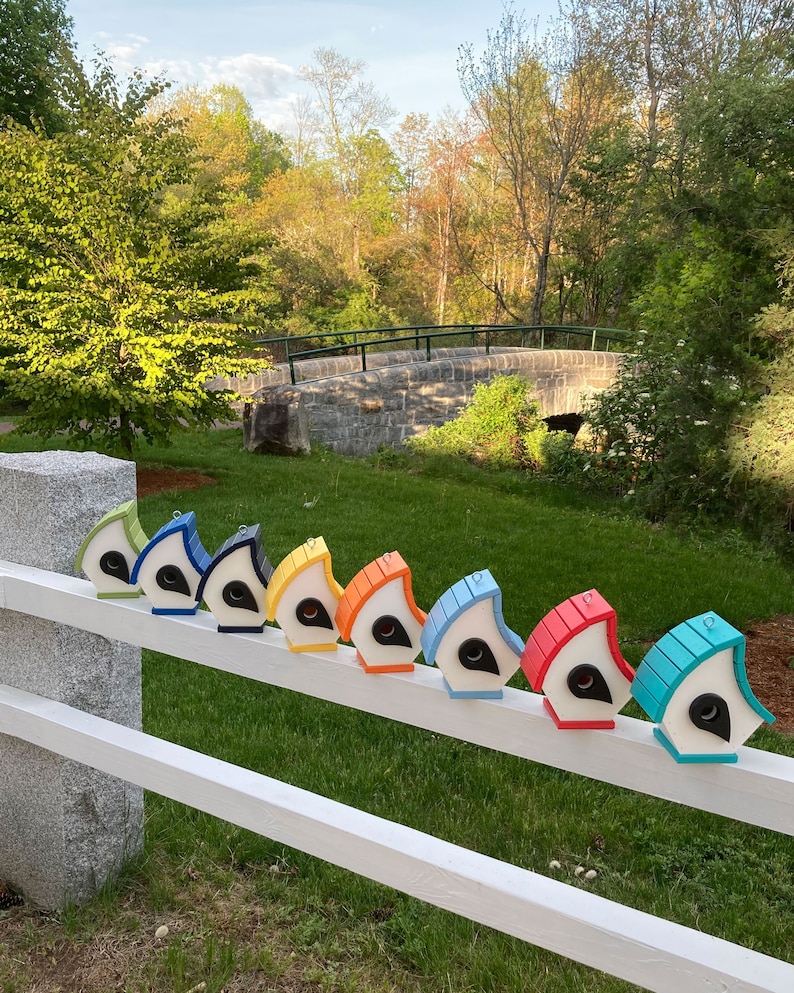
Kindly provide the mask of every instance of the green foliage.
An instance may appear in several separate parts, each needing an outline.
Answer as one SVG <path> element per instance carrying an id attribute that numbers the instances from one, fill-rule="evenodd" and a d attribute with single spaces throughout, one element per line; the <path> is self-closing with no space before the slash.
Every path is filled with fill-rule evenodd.
<path id="1" fill-rule="evenodd" d="M 422 454 L 452 455 L 497 468 L 540 468 L 543 457 L 543 440 L 547 432 L 547 427 L 540 417 L 538 402 L 533 398 L 531 385 L 518 375 L 496 376 L 490 383 L 475 383 L 471 400 L 456 418 L 442 425 L 430 428 L 426 434 L 411 439 L 406 443 Z"/>
<path id="2" fill-rule="evenodd" d="M 544 472 L 555 478 L 579 484 L 584 467 L 589 460 L 587 452 L 578 444 L 575 437 L 567 431 L 550 431 L 542 437 L 541 448 L 541 461 Z"/>
<path id="3" fill-rule="evenodd" d="M 746 427 L 735 430 L 730 449 L 734 474 L 734 486 L 743 486 L 748 515 L 762 519 L 771 517 L 778 527 L 783 526 L 790 531 L 794 529 L 794 232 L 784 228 L 777 233 L 774 242 L 782 258 L 780 269 L 781 302 L 765 308 L 757 323 L 758 333 L 775 356 L 764 372 L 764 392 L 751 414 Z"/>
<path id="4" fill-rule="evenodd" d="M 218 286 L 212 267 L 201 268 L 185 243 L 184 231 L 162 206 L 173 185 L 191 178 L 190 148 L 177 124 L 166 116 L 150 118 L 143 115 L 148 101 L 160 86 L 136 78 L 122 95 L 109 68 L 100 66 L 97 78 L 82 94 L 79 129 L 50 137 L 13 125 L 0 133 L 0 171 L 5 179 L 0 191 L 0 373 L 8 399 L 25 402 L 28 411 L 18 428 L 43 435 L 65 430 L 81 445 L 129 449 L 137 431 L 149 441 L 166 438 L 179 424 L 200 425 L 229 414 L 228 397 L 204 386 L 214 376 L 243 369 L 232 357 L 243 344 L 234 320 L 239 301 L 227 285 Z"/>
<path id="5" fill-rule="evenodd" d="M 64 76 L 75 68 L 70 46 L 71 20 L 66 14 L 64 0 L 0 0 L 0 123 L 6 118 L 27 126 L 37 124 L 50 133 L 61 129 L 65 121 L 65 109 L 59 102 Z"/>

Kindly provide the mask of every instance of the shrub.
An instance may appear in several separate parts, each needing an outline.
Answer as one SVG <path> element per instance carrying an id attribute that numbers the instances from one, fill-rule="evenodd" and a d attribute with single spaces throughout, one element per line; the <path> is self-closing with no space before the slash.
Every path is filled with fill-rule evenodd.
<path id="1" fill-rule="evenodd" d="M 422 454 L 451 455 L 496 468 L 540 468 L 543 461 L 542 443 L 548 430 L 540 415 L 538 401 L 534 398 L 532 386 L 517 374 L 496 376 L 490 383 L 475 383 L 472 399 L 455 419 L 440 426 L 430 428 L 426 434 L 410 439 L 405 443 Z"/>
<path id="2" fill-rule="evenodd" d="M 585 466 L 588 460 L 587 454 L 581 447 L 577 446 L 575 437 L 567 431 L 550 431 L 541 439 L 541 452 L 543 469 L 548 474 L 562 480 L 580 480 Z"/>

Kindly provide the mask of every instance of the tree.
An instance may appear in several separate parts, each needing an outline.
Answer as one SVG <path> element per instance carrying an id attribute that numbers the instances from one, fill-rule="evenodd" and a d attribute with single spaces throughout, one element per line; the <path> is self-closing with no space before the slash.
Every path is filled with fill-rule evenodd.
<path id="1" fill-rule="evenodd" d="M 214 188 L 218 195 L 255 199 L 268 176 L 276 171 L 285 171 L 292 165 L 283 138 L 255 119 L 250 105 L 238 87 L 225 84 L 217 84 L 207 91 L 195 86 L 183 87 L 171 95 L 163 94 L 154 110 L 184 120 L 185 131 L 195 146 L 200 165 L 195 182 Z"/>
<path id="2" fill-rule="evenodd" d="M 100 66 L 95 81 L 86 87 L 77 131 L 50 137 L 15 125 L 0 131 L 0 171 L 5 178 L 0 193 L 0 375 L 11 398 L 28 405 L 20 429 L 45 435 L 64 430 L 83 446 L 130 449 L 138 433 L 148 441 L 165 440 L 180 422 L 199 426 L 230 414 L 227 395 L 206 389 L 212 376 L 247 368 L 245 361 L 233 359 L 243 344 L 235 322 L 236 294 L 213 284 L 213 274 L 184 263 L 183 226 L 173 224 L 163 207 L 167 193 L 191 178 L 191 148 L 178 124 L 169 116 L 146 117 L 146 103 L 162 86 L 135 77 L 123 94 L 108 66 Z"/>
<path id="3" fill-rule="evenodd" d="M 318 48 L 314 53 L 315 65 L 301 67 L 298 77 L 310 83 L 315 92 L 316 100 L 312 122 L 320 155 L 329 163 L 337 181 L 340 195 L 346 207 L 345 222 L 350 234 L 349 268 L 352 275 L 356 275 L 360 266 L 363 238 L 367 226 L 374 224 L 369 210 L 373 206 L 377 215 L 383 212 L 382 194 L 395 186 L 397 175 L 394 159 L 389 153 L 378 131 L 393 117 L 394 112 L 385 98 L 379 95 L 372 84 L 362 78 L 365 66 L 361 61 L 347 59 L 332 49 Z"/>
<path id="4" fill-rule="evenodd" d="M 515 234 L 519 255 L 529 250 L 535 258 L 535 283 L 528 315 L 529 323 L 540 324 L 559 213 L 574 169 L 586 147 L 590 133 L 601 125 L 618 88 L 609 70 L 593 58 L 582 37 L 560 22 L 542 42 L 532 39 L 526 22 L 506 6 L 498 31 L 488 37 L 488 47 L 478 63 L 470 46 L 462 49 L 459 70 L 463 92 L 503 165 L 499 182 L 512 202 Z"/>
<path id="5" fill-rule="evenodd" d="M 64 0 L 0 0 L 0 121 L 6 117 L 26 127 L 36 123 L 50 133 L 62 127 L 64 114 L 59 98 L 63 74 L 72 71 L 74 64 L 71 48 L 71 19 L 66 16 Z"/>

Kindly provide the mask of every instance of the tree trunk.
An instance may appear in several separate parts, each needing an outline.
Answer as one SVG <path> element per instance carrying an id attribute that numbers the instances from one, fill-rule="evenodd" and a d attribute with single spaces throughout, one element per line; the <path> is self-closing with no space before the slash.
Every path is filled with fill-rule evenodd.
<path id="1" fill-rule="evenodd" d="M 537 260 L 537 273 L 535 287 L 530 308 L 529 321 L 530 325 L 539 325 L 543 323 L 542 316 L 542 308 L 547 285 L 550 254 L 550 235 L 548 231 L 544 236 L 542 247 Z"/>

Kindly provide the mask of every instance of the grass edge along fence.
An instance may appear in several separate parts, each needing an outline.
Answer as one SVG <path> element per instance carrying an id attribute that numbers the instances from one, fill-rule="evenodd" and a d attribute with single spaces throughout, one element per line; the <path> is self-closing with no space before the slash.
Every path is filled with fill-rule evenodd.
<path id="1" fill-rule="evenodd" d="M 794 987 L 794 966 L 712 936 L 621 905 L 597 895 L 461 847 L 385 819 L 171 743 L 27 690 L 0 686 L 0 732 L 186 804 L 400 890 L 425 901 L 659 993 L 698 993 L 709 990 L 737 993 L 789 993 Z M 335 652 L 290 652 L 282 631 L 270 627 L 258 634 L 224 634 L 208 611 L 186 616 L 154 616 L 147 600 L 100 600 L 90 582 L 28 565 L 0 562 L 0 605 L 7 611 L 159 652 L 392 719 L 787 834 L 794 834 L 794 759 L 741 746 L 738 764 L 677 765 L 653 738 L 651 723 L 618 716 L 615 730 L 559 731 L 545 712 L 540 694 L 507 688 L 502 700 L 451 700 L 438 669 L 419 665 L 413 673 L 365 674 L 351 649 L 341 644 Z"/>
<path id="2" fill-rule="evenodd" d="M 411 346 L 418 352 L 423 350 L 426 361 L 431 361 L 433 347 L 459 345 L 462 336 L 471 347 L 483 347 L 486 354 L 490 354 L 491 346 L 500 344 L 500 337 L 520 335 L 520 344 L 514 347 L 541 349 L 565 347 L 595 351 L 599 344 L 608 352 L 616 341 L 622 350 L 634 341 L 634 334 L 625 330 L 591 327 L 540 325 L 536 326 L 510 325 L 456 324 L 452 325 L 431 325 L 368 329 L 344 332 L 318 332 L 314 334 L 253 339 L 253 344 L 271 354 L 274 362 L 288 363 L 292 385 L 302 380 L 294 366 L 295 361 L 339 355 L 361 355 L 361 371 L 367 371 L 367 352 Z M 318 347 L 300 348 L 307 343 L 329 340 L 333 343 Z"/>

